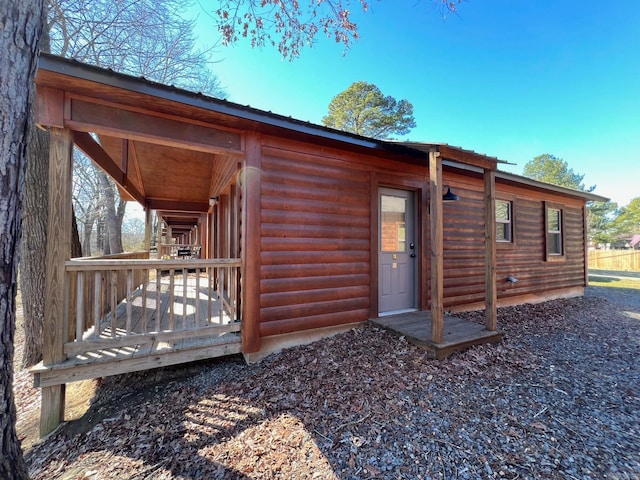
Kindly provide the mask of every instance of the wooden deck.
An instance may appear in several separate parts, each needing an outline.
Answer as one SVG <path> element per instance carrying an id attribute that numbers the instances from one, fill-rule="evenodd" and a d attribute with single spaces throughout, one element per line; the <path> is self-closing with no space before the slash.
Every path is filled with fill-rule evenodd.
<path id="1" fill-rule="evenodd" d="M 229 310 L 228 305 L 217 298 L 216 291 L 208 289 L 204 280 L 196 279 L 196 273 L 162 277 L 135 291 L 129 302 L 125 300 L 118 304 L 115 317 L 110 313 L 102 318 L 97 328 L 94 324 L 77 337 L 82 340 L 65 343 L 66 360 L 46 367 L 40 364 L 33 368 L 35 385 L 42 387 L 171 365 L 233 354 L 241 353 L 240 323 Z"/>
<path id="2" fill-rule="evenodd" d="M 431 342 L 431 317 L 429 311 L 417 311 L 403 314 L 386 316 L 370 320 L 374 324 L 396 334 L 405 336 L 408 341 L 427 350 L 431 357 L 437 359 L 442 359 L 446 358 L 456 351 L 461 351 L 475 345 L 490 343 L 500 343 L 502 339 L 502 332 L 485 330 L 484 325 L 471 322 L 449 315 L 444 315 L 443 341 L 439 343 Z"/>

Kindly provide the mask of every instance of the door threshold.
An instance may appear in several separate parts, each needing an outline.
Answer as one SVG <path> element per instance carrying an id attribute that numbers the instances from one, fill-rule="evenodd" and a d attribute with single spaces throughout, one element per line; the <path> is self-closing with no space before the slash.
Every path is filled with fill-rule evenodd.
<path id="1" fill-rule="evenodd" d="M 395 315 L 406 313 L 409 313 L 418 311 L 418 309 L 416 308 L 410 308 L 406 309 L 395 310 L 384 312 L 380 312 L 377 317 L 381 317 Z"/>

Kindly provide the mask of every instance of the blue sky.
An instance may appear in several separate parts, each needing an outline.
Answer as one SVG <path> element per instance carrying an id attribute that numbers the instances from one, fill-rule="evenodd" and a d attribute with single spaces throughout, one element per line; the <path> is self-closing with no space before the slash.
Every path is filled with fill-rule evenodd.
<path id="1" fill-rule="evenodd" d="M 359 28 L 360 38 L 343 57 L 343 46 L 321 36 L 314 47 L 304 49 L 299 59 L 284 62 L 275 49 L 251 49 L 247 41 L 216 49 L 214 69 L 233 102 L 320 124 L 332 98 L 358 79 L 376 84 L 384 94 L 407 99 L 413 104 L 417 127 L 405 138 L 417 141 L 443 142 L 484 153 L 516 164 L 502 169 L 521 174 L 525 163 L 539 154 L 550 153 L 565 160 L 578 173 L 585 174 L 584 184 L 597 186 L 595 192 L 624 205 L 640 194 L 640 1 L 624 0 L 609 3 L 590 0 L 468 0 L 459 5 L 459 14 L 443 19 L 431 0 L 370 0 L 370 11 L 362 13 L 357 0 L 352 0 L 352 9 Z M 218 42 L 213 21 L 201 13 L 197 33 L 202 41 Z"/>

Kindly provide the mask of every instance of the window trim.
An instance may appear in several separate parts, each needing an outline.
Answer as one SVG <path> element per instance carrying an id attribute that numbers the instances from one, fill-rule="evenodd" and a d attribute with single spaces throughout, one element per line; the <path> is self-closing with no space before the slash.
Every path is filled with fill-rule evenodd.
<path id="1" fill-rule="evenodd" d="M 544 229 L 545 251 L 545 260 L 549 262 L 558 261 L 565 261 L 566 244 L 565 223 L 565 210 L 564 206 L 554 203 L 548 202 L 544 202 Z M 550 232 L 549 227 L 549 210 L 559 211 L 560 228 L 559 231 Z M 550 233 L 556 234 L 560 236 L 560 253 L 550 252 L 550 246 L 549 237 Z"/>

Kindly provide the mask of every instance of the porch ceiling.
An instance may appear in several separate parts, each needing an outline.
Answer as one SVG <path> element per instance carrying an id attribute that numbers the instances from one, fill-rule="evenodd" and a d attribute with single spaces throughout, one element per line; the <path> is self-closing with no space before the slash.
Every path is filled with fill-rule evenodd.
<path id="1" fill-rule="evenodd" d="M 97 142 L 89 135 L 74 131 L 76 143 L 87 155 L 115 181 L 123 199 L 137 201 L 144 206 L 157 211 L 162 218 L 175 234 L 186 233 L 200 222 L 200 215 L 209 211 L 209 198 L 220 194 L 231 181 L 236 167 L 237 159 L 229 156 L 155 143 L 149 141 L 129 139 L 124 136 L 114 136 L 106 134 L 97 135 Z"/>
<path id="2" fill-rule="evenodd" d="M 105 85 L 86 78 L 72 78 L 63 74 L 39 70 L 36 81 L 38 91 L 36 108 L 38 124 L 49 127 L 68 128 L 72 131 L 75 145 L 115 181 L 124 200 L 135 200 L 146 208 L 162 212 L 165 219 L 174 219 L 174 213 L 191 213 L 190 217 L 181 216 L 175 225 L 178 230 L 191 221 L 191 226 L 198 224 L 201 215 L 210 209 L 209 198 L 222 194 L 234 180 L 240 162 L 244 156 L 241 131 L 229 127 L 220 114 L 211 114 L 199 108 L 155 97 L 146 91 L 136 92 L 119 89 L 119 85 Z"/>
<path id="3" fill-rule="evenodd" d="M 212 179 L 221 176 L 221 160 L 213 153 L 193 151 L 136 140 L 125 140 L 105 135 L 99 135 L 99 142 L 117 167 L 125 172 L 123 190 L 133 187 L 148 203 L 164 209 L 174 209 L 182 211 L 208 211 L 208 200 L 212 194 Z"/>

